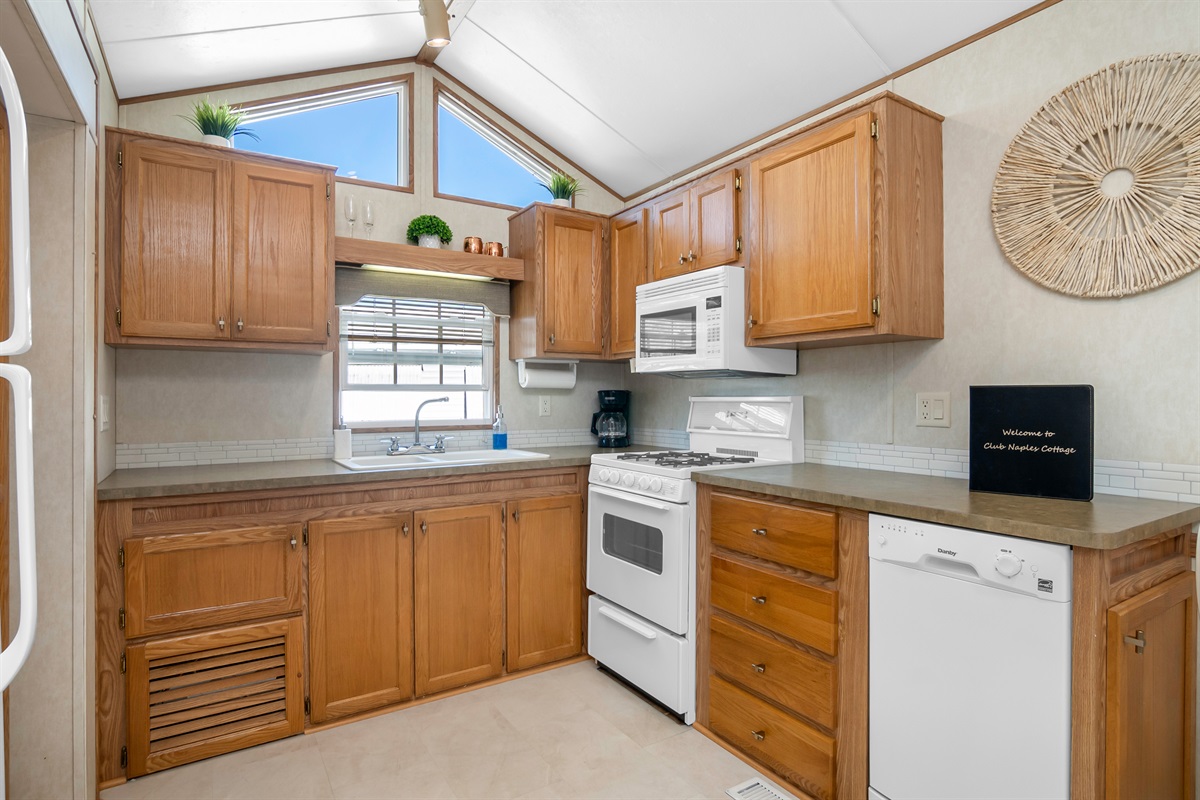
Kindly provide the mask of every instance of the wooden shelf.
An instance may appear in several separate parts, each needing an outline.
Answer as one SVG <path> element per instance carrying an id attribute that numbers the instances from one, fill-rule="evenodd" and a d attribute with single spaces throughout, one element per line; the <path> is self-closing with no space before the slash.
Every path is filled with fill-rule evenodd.
<path id="1" fill-rule="evenodd" d="M 340 264 L 362 265 L 373 264 L 441 272 L 471 275 L 516 281 L 524 281 L 525 265 L 522 259 L 481 255 L 458 251 L 427 248 L 391 242 L 373 241 L 345 237 L 335 237 L 335 261 Z"/>

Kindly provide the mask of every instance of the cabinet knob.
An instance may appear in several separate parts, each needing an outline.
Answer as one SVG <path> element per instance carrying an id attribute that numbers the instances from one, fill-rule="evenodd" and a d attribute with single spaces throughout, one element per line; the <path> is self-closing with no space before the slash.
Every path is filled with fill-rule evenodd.
<path id="1" fill-rule="evenodd" d="M 763 741 L 765 738 L 765 730 L 752 730 L 750 733 L 753 738 L 758 741 Z"/>
<path id="2" fill-rule="evenodd" d="M 753 663 L 749 666 L 757 673 L 761 674 L 765 673 L 765 663 Z"/>
<path id="3" fill-rule="evenodd" d="M 290 546 L 291 546 L 293 550 L 295 550 L 297 546 L 297 540 L 293 534 L 290 539 Z"/>
<path id="4" fill-rule="evenodd" d="M 549 342 L 552 346 L 555 343 L 556 339 L 555 333 L 551 333 L 549 336 Z"/>
<path id="5" fill-rule="evenodd" d="M 694 253 L 694 251 L 690 250 L 689 251 L 687 257 L 687 261 L 690 262 L 694 262 L 696 259 Z"/>
<path id="6" fill-rule="evenodd" d="M 218 320 L 218 326 L 219 330 L 224 331 L 226 324 L 225 320 L 221 315 Z"/>
<path id="7" fill-rule="evenodd" d="M 402 524 L 402 536 L 407 537 L 409 533 L 409 527 L 407 523 Z"/>
<path id="8" fill-rule="evenodd" d="M 748 328 L 752 328 L 756 323 L 753 317 L 751 316 L 750 316 L 747 321 L 747 326 Z"/>
<path id="9" fill-rule="evenodd" d="M 755 528 L 751 530 L 755 535 L 762 536 L 767 536 L 767 529 L 763 528 Z"/>
<path id="10" fill-rule="evenodd" d="M 244 324 L 243 321 L 240 317 L 237 321 L 237 328 L 240 333 L 244 328 Z"/>
<path id="11" fill-rule="evenodd" d="M 427 534 L 427 522 L 424 520 L 422 520 L 420 526 L 421 530 L 423 534 Z"/>
<path id="12" fill-rule="evenodd" d="M 1126 635 L 1123 637 L 1124 643 L 1135 645 L 1135 654 L 1143 654 L 1146 645 L 1145 632 L 1139 629 L 1135 631 L 1135 636 L 1130 636 Z"/>
<path id="13" fill-rule="evenodd" d="M 512 516 L 514 520 L 515 521 L 519 521 L 519 510 L 515 510 L 512 512 Z"/>
<path id="14" fill-rule="evenodd" d="M 681 253 L 679 256 L 678 263 L 682 265 L 683 264 L 685 263 L 685 256 Z"/>
<path id="15" fill-rule="evenodd" d="M 760 605 L 764 605 L 766 601 L 766 596 L 753 596 L 752 598 L 753 602 Z"/>

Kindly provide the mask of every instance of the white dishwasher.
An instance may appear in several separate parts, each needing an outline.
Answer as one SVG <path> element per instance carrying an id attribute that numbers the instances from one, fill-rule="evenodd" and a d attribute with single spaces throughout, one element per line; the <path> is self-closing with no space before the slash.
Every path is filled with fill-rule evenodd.
<path id="1" fill-rule="evenodd" d="M 1065 800 L 1069 795 L 1071 655 L 1071 547 L 877 515 L 870 515 L 869 724 L 869 774 L 870 800 Z"/>

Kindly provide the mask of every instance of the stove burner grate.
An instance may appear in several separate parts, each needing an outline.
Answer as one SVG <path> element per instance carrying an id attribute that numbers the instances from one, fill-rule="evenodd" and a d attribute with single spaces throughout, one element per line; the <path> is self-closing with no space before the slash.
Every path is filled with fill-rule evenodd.
<path id="1" fill-rule="evenodd" d="M 752 463 L 757 460 L 752 457 L 744 457 L 717 455 L 713 454 L 687 451 L 659 451 L 642 453 L 624 453 L 617 456 L 618 460 L 646 463 L 651 463 L 659 466 L 677 468 L 688 468 L 712 466 L 740 463 Z"/>

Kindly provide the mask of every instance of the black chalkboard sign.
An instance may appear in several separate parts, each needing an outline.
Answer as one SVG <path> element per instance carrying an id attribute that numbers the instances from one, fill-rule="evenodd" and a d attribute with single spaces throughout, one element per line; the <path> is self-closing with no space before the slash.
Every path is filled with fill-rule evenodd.
<path id="1" fill-rule="evenodd" d="M 1094 390 L 1091 385 L 1061 386 L 970 386 L 970 490 L 977 491 L 1090 501 L 1093 495 Z"/>

